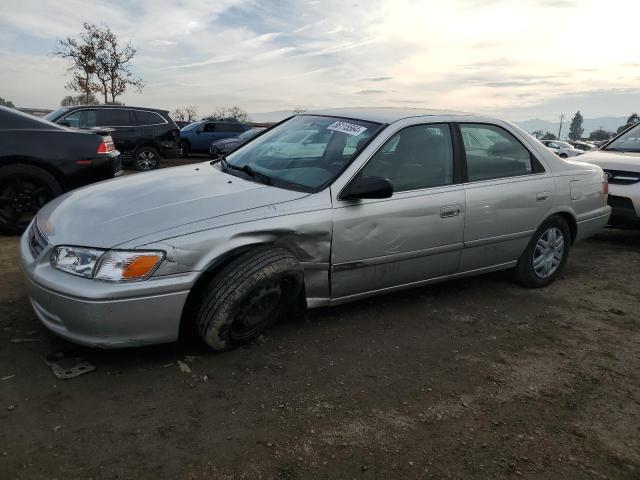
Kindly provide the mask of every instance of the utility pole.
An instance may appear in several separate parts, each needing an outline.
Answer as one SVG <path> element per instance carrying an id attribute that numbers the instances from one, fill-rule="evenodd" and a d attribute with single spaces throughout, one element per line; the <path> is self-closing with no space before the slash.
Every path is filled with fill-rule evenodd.
<path id="1" fill-rule="evenodd" d="M 560 123 L 558 135 L 558 140 L 561 140 L 561 133 L 562 129 L 563 121 L 565 117 L 564 113 L 563 112 L 560 116 Z"/>

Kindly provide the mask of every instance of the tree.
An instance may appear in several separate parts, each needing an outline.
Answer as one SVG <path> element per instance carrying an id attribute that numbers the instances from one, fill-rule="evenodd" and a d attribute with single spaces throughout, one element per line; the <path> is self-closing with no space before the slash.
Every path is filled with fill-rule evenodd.
<path id="1" fill-rule="evenodd" d="M 185 121 L 191 123 L 197 119 L 197 107 L 192 105 L 176 108 L 170 115 L 176 120 L 181 121 Z"/>
<path id="2" fill-rule="evenodd" d="M 61 101 L 60 105 L 64 107 L 86 105 L 98 105 L 99 102 L 96 96 L 92 93 L 90 93 L 88 101 L 84 94 L 74 96 L 70 95 L 65 96 Z"/>
<path id="3" fill-rule="evenodd" d="M 298 106 L 294 108 L 292 112 L 295 114 L 301 114 L 307 111 L 308 110 L 304 107 Z"/>
<path id="4" fill-rule="evenodd" d="M 589 140 L 597 141 L 606 140 L 607 140 L 614 136 L 614 133 L 612 132 L 605 131 L 601 126 L 600 128 L 591 132 L 589 136 Z"/>
<path id="5" fill-rule="evenodd" d="M 15 108 L 15 106 L 12 102 L 1 97 L 0 98 L 0 106 L 3 106 L 11 108 Z"/>
<path id="6" fill-rule="evenodd" d="M 251 121 L 246 111 L 237 106 L 232 107 L 219 107 L 211 114 L 205 118 L 212 120 L 235 120 L 244 123 Z"/>
<path id="7" fill-rule="evenodd" d="M 535 137 L 536 139 L 540 139 L 543 135 L 543 130 L 538 130 L 531 132 L 531 135 Z"/>
<path id="8" fill-rule="evenodd" d="M 555 140 L 558 138 L 552 133 L 547 131 L 542 137 L 541 139 L 544 140 Z"/>
<path id="9" fill-rule="evenodd" d="M 134 76 L 131 70 L 131 62 L 136 54 L 136 49 L 128 42 L 122 46 L 121 45 L 116 34 L 106 25 L 101 28 L 97 28 L 99 33 L 100 45 L 96 60 L 96 74 L 99 84 L 100 90 L 104 97 L 104 103 L 117 104 L 116 98 L 124 94 L 129 87 L 135 87 L 139 93 L 144 86 L 143 80 Z M 110 101 L 107 99 L 110 95 Z"/>
<path id="10" fill-rule="evenodd" d="M 574 140 L 579 140 L 582 136 L 584 132 L 584 128 L 582 127 L 583 121 L 583 117 L 580 111 L 577 111 L 572 120 L 569 131 L 569 139 Z"/>
<path id="11" fill-rule="evenodd" d="M 618 128 L 616 133 L 620 133 L 630 127 L 640 122 L 640 116 L 636 113 L 632 113 L 628 118 L 625 125 L 623 125 Z"/>
<path id="12" fill-rule="evenodd" d="M 72 80 L 65 85 L 66 89 L 83 93 L 85 97 L 85 102 L 89 105 L 90 97 L 97 89 L 97 85 L 93 82 L 93 78 L 96 72 L 97 66 L 97 58 L 98 50 L 102 47 L 99 32 L 96 26 L 85 22 L 81 31 L 78 39 L 70 37 L 58 41 L 58 45 L 51 53 L 51 55 L 70 60 L 71 64 L 67 71 L 72 73 Z"/>
<path id="13" fill-rule="evenodd" d="M 89 104 L 93 93 L 98 91 L 103 95 L 104 103 L 117 104 L 117 98 L 126 92 L 129 87 L 133 86 L 140 91 L 144 86 L 144 82 L 140 79 L 135 77 L 131 71 L 131 61 L 137 52 L 130 42 L 121 47 L 117 37 L 108 26 L 98 26 L 85 22 L 77 39 L 69 37 L 58 41 L 58 45 L 50 54 L 72 61 L 68 71 L 72 72 L 73 78 L 65 87 L 70 90 L 81 92 L 85 95 L 85 103 Z"/>

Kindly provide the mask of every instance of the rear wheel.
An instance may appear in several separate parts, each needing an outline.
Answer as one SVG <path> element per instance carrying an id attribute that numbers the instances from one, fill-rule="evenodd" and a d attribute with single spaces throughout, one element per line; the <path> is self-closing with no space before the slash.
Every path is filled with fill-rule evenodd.
<path id="1" fill-rule="evenodd" d="M 153 170 L 158 168 L 160 162 L 160 158 L 157 150 L 152 147 L 144 146 L 135 151 L 133 162 L 133 167 L 138 171 L 146 171 Z"/>
<path id="2" fill-rule="evenodd" d="M 552 216 L 543 223 L 536 232 L 526 249 L 521 256 L 515 269 L 516 278 L 523 285 L 532 288 L 540 288 L 548 285 L 557 279 L 565 265 L 569 255 L 571 240 L 571 233 L 566 221 L 562 217 Z"/>
<path id="3" fill-rule="evenodd" d="M 224 351 L 240 344 L 246 344 L 256 339 L 263 331 L 286 313 L 294 310 L 303 294 L 303 278 L 302 267 L 294 256 L 284 249 L 265 247 L 248 252 L 239 256 L 215 275 L 205 288 L 197 309 L 196 324 L 200 336 L 213 350 Z"/>
<path id="4" fill-rule="evenodd" d="M 10 165 L 0 168 L 0 233 L 17 235 L 23 232 L 39 209 L 51 200 L 63 193 L 62 187 L 54 177 L 43 169 L 30 165 Z"/>

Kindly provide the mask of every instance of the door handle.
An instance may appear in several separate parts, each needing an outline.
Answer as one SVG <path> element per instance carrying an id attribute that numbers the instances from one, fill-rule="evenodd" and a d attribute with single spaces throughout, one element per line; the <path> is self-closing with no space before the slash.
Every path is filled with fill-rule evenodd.
<path id="1" fill-rule="evenodd" d="M 450 206 L 445 206 L 441 207 L 441 211 L 440 214 L 441 218 L 449 218 L 457 216 L 461 213 L 461 207 L 458 205 L 452 205 Z"/>
<path id="2" fill-rule="evenodd" d="M 550 196 L 550 192 L 539 192 L 538 194 L 537 192 L 536 199 L 538 201 L 546 201 Z"/>

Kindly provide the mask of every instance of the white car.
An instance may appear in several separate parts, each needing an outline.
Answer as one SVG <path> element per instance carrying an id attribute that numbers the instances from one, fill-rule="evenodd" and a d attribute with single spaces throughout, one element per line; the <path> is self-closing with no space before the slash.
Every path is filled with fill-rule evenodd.
<path id="1" fill-rule="evenodd" d="M 606 173 L 609 184 L 608 204 L 613 208 L 609 224 L 617 226 L 640 226 L 640 123 L 616 137 L 597 150 L 588 152 L 580 157 L 580 161 L 588 162 L 600 166 Z"/>
<path id="2" fill-rule="evenodd" d="M 573 157 L 584 154 L 585 152 L 581 150 L 575 148 L 567 142 L 555 140 L 540 140 L 543 144 L 557 155 L 562 158 L 566 158 Z"/>

